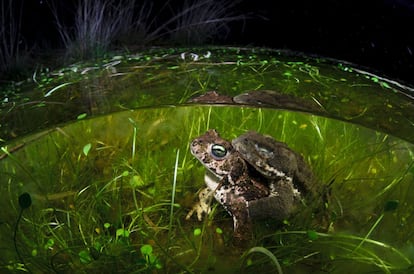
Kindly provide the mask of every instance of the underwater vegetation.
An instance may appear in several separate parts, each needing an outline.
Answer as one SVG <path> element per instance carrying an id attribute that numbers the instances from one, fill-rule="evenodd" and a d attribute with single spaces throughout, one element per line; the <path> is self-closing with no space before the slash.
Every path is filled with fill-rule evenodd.
<path id="1" fill-rule="evenodd" d="M 198 273 L 202 272 L 327 273 L 406 273 L 413 270 L 413 183 L 414 168 L 412 123 L 414 114 L 411 90 L 398 83 L 332 60 L 308 58 L 279 51 L 233 48 L 210 48 L 206 49 L 152 49 L 136 55 L 115 56 L 92 63 L 78 63 L 57 71 L 40 71 L 28 81 L 5 87 L 0 110 L 0 190 L 2 194 L 0 218 L 0 273 Z M 254 238 L 244 249 L 232 246 L 233 220 L 218 203 L 212 202 L 212 212 L 201 222 L 196 218 L 186 219 L 202 186 L 205 169 L 189 152 L 190 141 L 213 127 L 228 141 L 250 130 L 270 135 L 300 153 L 311 168 L 316 179 L 317 195 L 281 223 L 270 219 L 253 222 Z"/>
<path id="2" fill-rule="evenodd" d="M 358 126 L 312 115 L 287 111 L 254 108 L 195 106 L 171 108 L 167 107 L 126 111 L 60 126 L 41 134 L 40 138 L 14 153 L 7 152 L 11 146 L 1 148 L 6 156 L 0 161 L 1 168 L 2 208 L 9 208 L 1 213 L 1 268 L 13 272 L 25 269 L 34 272 L 80 273 L 91 272 L 145 273 L 154 271 L 162 273 L 255 270 L 286 272 L 295 271 L 307 271 L 343 273 L 353 270 L 361 273 L 375 271 L 390 273 L 407 271 L 412 263 L 412 214 L 413 146 L 397 138 Z M 209 128 L 218 128 L 229 140 L 252 128 L 286 142 L 303 155 L 312 168 L 321 187 L 321 199 L 310 201 L 305 208 L 280 224 L 268 221 L 254 223 L 255 237 L 250 249 L 234 249 L 231 244 L 232 234 L 232 220 L 223 209 L 215 203 L 211 214 L 202 222 L 185 219 L 199 188 L 203 186 L 204 169 L 190 154 L 188 148 L 190 140 Z"/>

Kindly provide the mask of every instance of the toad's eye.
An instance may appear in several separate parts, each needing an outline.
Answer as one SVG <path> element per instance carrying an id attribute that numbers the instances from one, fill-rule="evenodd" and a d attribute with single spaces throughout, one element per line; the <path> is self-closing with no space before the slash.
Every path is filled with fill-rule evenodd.
<path id="1" fill-rule="evenodd" d="M 227 150 L 224 146 L 217 144 L 213 144 L 211 148 L 211 152 L 213 156 L 219 159 L 220 159 L 226 156 L 227 152 Z"/>

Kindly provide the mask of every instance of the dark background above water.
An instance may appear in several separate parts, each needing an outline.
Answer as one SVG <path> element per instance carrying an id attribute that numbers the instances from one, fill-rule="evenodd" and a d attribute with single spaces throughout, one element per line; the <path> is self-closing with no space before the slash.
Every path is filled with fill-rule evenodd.
<path id="1" fill-rule="evenodd" d="M 258 46 L 287 49 L 345 60 L 364 66 L 369 67 L 383 75 L 405 81 L 414 85 L 414 56 L 414 1 L 406 0 L 352 0 L 348 1 L 340 0 L 322 0 L 316 1 L 296 0 L 290 1 L 244 0 L 239 3 L 238 10 L 249 17 L 245 22 L 231 23 L 231 34 L 219 42 L 223 45 Z M 45 1 L 35 0 L 19 0 L 24 2 L 24 14 L 22 30 L 25 41 L 30 45 L 35 44 L 41 47 L 59 47 L 58 38 L 53 18 Z M 183 1 L 173 0 L 172 5 L 182 5 Z M 66 0 L 68 7 L 76 1 Z M 158 1 L 162 6 L 166 1 Z"/>
<path id="2" fill-rule="evenodd" d="M 296 50 L 349 61 L 360 65 L 369 67 L 383 74 L 399 79 L 407 81 L 414 85 L 414 1 L 390 0 L 339 1 L 335 0 L 305 1 L 300 0 L 286 1 L 277 1 L 255 0 L 254 5 L 257 12 L 268 18 L 268 20 L 259 20 L 247 21 L 244 34 L 238 37 L 242 44 L 252 44 L 258 46 L 263 46 Z M 246 10 L 249 10 L 249 6 L 245 5 Z"/>

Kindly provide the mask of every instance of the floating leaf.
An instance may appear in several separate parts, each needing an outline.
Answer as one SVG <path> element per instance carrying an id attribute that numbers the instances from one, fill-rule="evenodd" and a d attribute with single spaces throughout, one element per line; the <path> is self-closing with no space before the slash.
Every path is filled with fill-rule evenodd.
<path id="1" fill-rule="evenodd" d="M 387 84 L 389 83 L 384 82 L 380 82 L 380 85 L 385 88 L 392 88 Z"/>

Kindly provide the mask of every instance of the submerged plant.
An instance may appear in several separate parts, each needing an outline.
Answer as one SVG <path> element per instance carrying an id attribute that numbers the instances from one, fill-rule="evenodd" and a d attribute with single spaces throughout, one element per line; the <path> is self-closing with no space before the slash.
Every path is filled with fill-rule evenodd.
<path id="1" fill-rule="evenodd" d="M 245 261 L 247 266 L 254 264 L 248 258 L 248 256 L 254 253 L 259 253 L 263 254 L 269 258 L 269 259 L 274 265 L 278 274 L 283 274 L 283 272 L 279 262 L 274 254 L 269 250 L 263 247 L 254 247 L 250 249 L 243 255 Z"/>
<path id="2" fill-rule="evenodd" d="M 146 244 L 146 245 L 141 246 L 140 250 L 143 257 L 142 262 L 148 270 L 155 269 L 160 269 L 163 267 L 162 266 L 159 259 L 153 252 L 153 249 L 151 245 Z"/>
<path id="3" fill-rule="evenodd" d="M 2 202 L 12 210 L 1 212 L 0 238 L 5 251 L 0 260 L 0 267 L 28 269 L 34 272 L 138 272 L 200 272 L 227 269 L 230 264 L 233 271 L 238 268 L 247 272 L 252 269 L 288 273 L 296 271 L 333 271 L 347 265 L 357 265 L 359 270 L 390 272 L 407 269 L 413 259 L 403 251 L 408 244 L 412 219 L 409 202 L 412 196 L 409 174 L 412 168 L 412 146 L 390 136 L 345 123 L 300 113 L 268 109 L 201 106 L 146 108 L 87 119 L 83 119 L 47 132 L 35 141 L 28 142 L 33 136 L 18 141 L 25 144 L 24 148 L 13 152 L 2 149 L 6 156 L 0 159 L 1 184 L 4 195 Z M 255 224 L 255 246 L 250 251 L 238 250 L 230 245 L 233 231 L 231 217 L 217 204 L 202 224 L 195 220 L 185 220 L 198 189 L 204 186 L 203 179 L 204 170 L 189 153 L 188 145 L 193 138 L 209 128 L 219 129 L 227 139 L 231 139 L 252 128 L 288 143 L 294 149 L 301 152 L 312 167 L 319 184 L 326 187 L 327 200 L 315 201 L 323 204 L 321 209 L 308 200 L 303 209 L 281 224 L 266 220 Z M 16 193 L 30 193 L 33 203 L 20 219 L 15 242 L 24 263 L 19 259 L 10 233 L 21 208 L 27 208 L 29 203 L 16 199 Z M 390 230 L 399 230 L 395 235 L 388 235 Z M 396 222 L 406 225 L 395 227 Z"/>
<path id="4" fill-rule="evenodd" d="M 19 251 L 17 244 L 17 234 L 20 221 L 24 210 L 30 207 L 32 203 L 31 197 L 29 193 L 24 193 L 19 196 L 18 201 L 20 207 L 20 211 L 16 222 L 14 232 L 13 239 L 15 250 L 21 263 L 24 265 L 25 265 L 24 259 L 23 258 Z"/>

